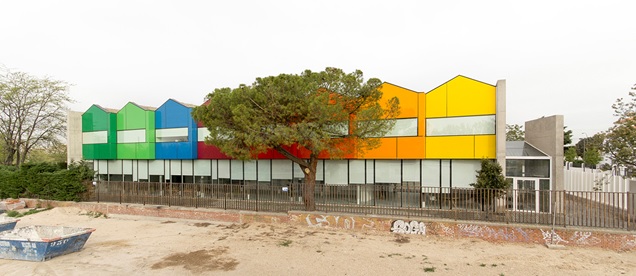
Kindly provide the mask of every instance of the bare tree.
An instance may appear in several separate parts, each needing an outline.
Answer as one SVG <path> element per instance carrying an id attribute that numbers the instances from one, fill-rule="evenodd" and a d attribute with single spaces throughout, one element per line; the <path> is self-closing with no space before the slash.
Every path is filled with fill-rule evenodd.
<path id="1" fill-rule="evenodd" d="M 0 68 L 0 140 L 5 165 L 20 165 L 25 162 L 30 151 L 36 147 L 44 147 L 58 142 L 65 132 L 66 128 L 65 116 L 67 109 L 67 105 L 71 100 L 67 93 L 70 84 L 63 81 L 54 80 L 47 77 L 39 78 L 23 72 L 13 72 L 9 70 Z"/>

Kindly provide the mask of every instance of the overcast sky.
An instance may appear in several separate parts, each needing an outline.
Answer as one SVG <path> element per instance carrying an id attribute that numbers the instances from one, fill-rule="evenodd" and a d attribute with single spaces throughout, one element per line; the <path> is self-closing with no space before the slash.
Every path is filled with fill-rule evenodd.
<path id="1" fill-rule="evenodd" d="M 575 140 L 607 129 L 613 121 L 611 105 L 620 97 L 627 97 L 630 87 L 636 83 L 636 1 L 264 1 L 5 1 L 0 1 L 0 64 L 12 70 L 63 80 L 73 84 L 69 94 L 76 102 L 70 105 L 71 110 L 84 111 L 93 104 L 119 109 L 129 102 L 158 107 L 170 98 L 199 105 L 208 93 L 217 88 L 249 84 L 257 77 L 336 67 L 349 71 L 360 69 L 365 75 L 417 91 L 426 92 L 459 74 L 492 84 L 503 78 L 507 81 L 507 124 L 522 124 L 526 121 L 555 114 L 564 114 L 565 126 L 574 131 Z"/>

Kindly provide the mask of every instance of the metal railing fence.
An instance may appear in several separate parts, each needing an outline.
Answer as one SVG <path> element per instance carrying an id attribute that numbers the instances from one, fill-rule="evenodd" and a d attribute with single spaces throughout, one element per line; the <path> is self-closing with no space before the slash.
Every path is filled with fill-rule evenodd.
<path id="1" fill-rule="evenodd" d="M 636 224 L 634 210 L 636 199 L 635 193 L 621 192 L 590 192 L 535 190 L 500 190 L 421 187 L 418 182 L 397 184 L 351 185 L 331 185 L 317 184 L 314 193 L 316 211 L 323 212 L 335 212 L 368 215 L 379 215 L 415 218 L 438 218 L 458 220 L 475 220 L 492 222 L 606 228 L 630 230 L 636 230 Z M 97 182 L 95 186 L 85 198 L 90 201 L 191 207 L 198 208 L 212 208 L 270 212 L 284 212 L 306 209 L 303 199 L 303 183 L 278 185 L 267 182 L 257 182 L 234 184 L 164 183 L 146 182 Z"/>

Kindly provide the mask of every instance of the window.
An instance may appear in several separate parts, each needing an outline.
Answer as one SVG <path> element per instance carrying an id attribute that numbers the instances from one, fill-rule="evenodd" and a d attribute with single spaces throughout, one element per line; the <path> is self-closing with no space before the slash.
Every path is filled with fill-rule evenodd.
<path id="1" fill-rule="evenodd" d="M 443 136 L 466 135 L 490 135 L 495 134 L 495 115 L 488 115 L 484 116 L 456 117 L 426 119 L 426 136 Z"/>
<path id="2" fill-rule="evenodd" d="M 206 137 L 210 134 L 209 130 L 205 127 L 200 127 L 202 128 L 198 128 L 198 137 L 197 141 L 200 142 L 201 142 L 205 141 L 205 137 Z"/>
<path id="3" fill-rule="evenodd" d="M 394 127 L 383 137 L 388 137 L 409 136 L 418 136 L 418 118 L 409 118 L 407 119 L 396 119 Z"/>
<path id="4" fill-rule="evenodd" d="M 188 140 L 188 128 L 170 128 L 166 129 L 156 129 L 156 142 L 187 142 Z"/>
<path id="5" fill-rule="evenodd" d="M 86 132 L 82 133 L 83 140 L 83 144 L 104 144 L 108 142 L 107 139 L 107 131 L 96 131 L 94 132 Z"/>
<path id="6" fill-rule="evenodd" d="M 146 141 L 146 130 L 144 129 L 138 129 L 136 130 L 131 130 L 117 131 L 117 142 L 120 143 L 145 143 Z"/>

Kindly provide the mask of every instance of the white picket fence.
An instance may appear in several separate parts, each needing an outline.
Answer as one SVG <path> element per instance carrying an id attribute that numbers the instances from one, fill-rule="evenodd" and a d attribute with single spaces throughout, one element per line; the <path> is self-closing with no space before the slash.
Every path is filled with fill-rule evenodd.
<path id="1" fill-rule="evenodd" d="M 603 171 L 596 169 L 592 169 L 586 168 L 586 169 L 570 167 L 564 167 L 564 186 L 566 191 L 600 192 L 629 192 L 630 180 L 632 180 L 619 175 L 615 175 L 610 171 Z"/>

